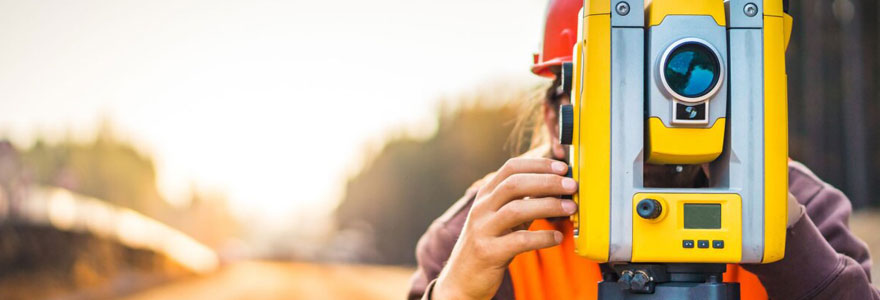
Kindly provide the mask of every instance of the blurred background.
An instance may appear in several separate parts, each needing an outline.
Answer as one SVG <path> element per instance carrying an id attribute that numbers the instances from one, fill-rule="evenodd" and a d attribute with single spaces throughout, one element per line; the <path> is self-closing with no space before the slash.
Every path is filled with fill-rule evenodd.
<path id="1" fill-rule="evenodd" d="M 528 112 L 549 82 L 527 71 L 541 37 L 546 0 L 367 1 L 128 1 L 0 1 L 0 128 L 0 299 L 225 299 L 402 298 L 415 264 L 414 247 L 429 223 L 458 199 L 470 184 L 498 167 L 521 148 L 512 130 L 517 119 Z M 869 195 L 880 193 L 880 121 L 872 116 L 880 114 L 879 3 L 865 0 L 791 1 L 795 24 L 788 56 L 791 157 L 810 166 L 819 176 L 848 193 L 856 210 L 850 224 L 880 258 L 880 200 Z"/>

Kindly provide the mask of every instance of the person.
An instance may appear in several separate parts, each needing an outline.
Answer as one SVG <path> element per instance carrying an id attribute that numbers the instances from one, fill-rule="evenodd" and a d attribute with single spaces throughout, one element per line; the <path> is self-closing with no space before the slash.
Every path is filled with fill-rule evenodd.
<path id="1" fill-rule="evenodd" d="M 548 89 L 542 104 L 543 138 L 533 139 L 535 146 L 531 151 L 509 160 L 497 171 L 476 182 L 465 194 L 431 225 L 420 239 L 416 250 L 418 267 L 411 281 L 409 299 L 596 299 L 597 284 L 601 279 L 600 266 L 574 254 L 572 223 L 566 218 L 578 209 L 573 201 L 557 197 L 576 193 L 577 183 L 565 176 L 568 166 L 560 161 L 564 156 L 564 149 L 557 139 L 557 108 L 570 102 L 569 94 L 559 91 L 559 65 L 570 60 L 576 32 L 576 16 L 582 5 L 582 0 L 551 0 L 548 9 L 542 53 L 536 57 L 532 71 L 538 75 L 556 78 Z M 880 292 L 870 284 L 871 261 L 866 244 L 853 235 L 848 226 L 851 204 L 842 192 L 821 180 L 802 164 L 790 160 L 787 234 L 784 259 L 771 264 L 729 265 L 723 280 L 740 283 L 742 299 L 880 299 Z M 705 186 L 709 179 L 699 166 L 676 167 L 648 165 L 645 170 L 646 185 L 685 187 Z"/>

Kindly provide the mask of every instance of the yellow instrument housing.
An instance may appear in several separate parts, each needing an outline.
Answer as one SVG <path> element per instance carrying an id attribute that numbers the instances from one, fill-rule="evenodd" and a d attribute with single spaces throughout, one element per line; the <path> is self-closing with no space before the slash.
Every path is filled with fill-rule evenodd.
<path id="1" fill-rule="evenodd" d="M 787 165 L 788 157 L 787 78 L 785 67 L 785 51 L 790 33 L 790 16 L 778 16 L 764 15 L 764 112 L 765 116 L 764 120 L 765 186 L 765 199 L 787 199 L 788 191 L 788 169 Z M 782 200 L 776 201 L 765 201 L 764 263 L 774 262 L 782 259 L 784 255 L 786 231 L 787 211 L 787 202 Z"/>
<path id="2" fill-rule="evenodd" d="M 658 164 L 696 164 L 713 161 L 722 153 L 726 118 L 719 118 L 710 128 L 674 128 L 666 127 L 659 118 L 651 117 L 646 131 L 650 136 L 647 147 L 647 163 Z"/>
<path id="3" fill-rule="evenodd" d="M 723 1 L 713 1 L 673 0 L 668 0 L 664 1 L 648 1 L 647 8 L 648 26 L 655 26 L 660 25 L 667 16 L 674 15 L 707 15 L 712 17 L 718 26 L 726 26 L 725 10 Z"/>
<path id="4" fill-rule="evenodd" d="M 579 182 L 580 190 L 573 198 L 578 204 L 581 212 L 600 211 L 609 212 L 609 201 L 580 201 L 580 199 L 598 199 L 607 198 L 607 192 L 610 188 L 610 134 L 610 93 L 610 14 L 584 15 L 583 22 L 583 32 L 591 39 L 582 41 L 582 55 L 578 55 L 583 63 L 580 68 L 584 74 L 580 86 L 583 91 L 581 105 L 575 105 L 575 138 L 572 142 L 592 146 L 590 147 L 577 147 L 578 154 L 572 156 L 578 167 L 573 170 L 574 179 Z M 576 239 L 576 248 L 579 254 L 597 261 L 607 260 L 609 241 L 608 227 L 610 214 L 595 214 L 579 213 L 575 220 L 585 230 L 578 233 L 591 237 L 587 239 Z M 578 123 L 583 123 L 583 127 L 579 127 Z"/>
<path id="5" fill-rule="evenodd" d="M 759 4 L 758 19 L 734 19 L 724 9 L 741 11 L 746 1 L 731 0 L 727 9 L 723 0 L 647 0 L 643 7 L 632 3 L 630 15 L 620 15 L 611 0 L 586 0 L 580 16 L 579 40 L 573 48 L 572 117 L 573 125 L 569 157 L 573 178 L 579 182 L 579 190 L 573 197 L 580 210 L 573 216 L 576 253 L 597 262 L 716 263 L 769 263 L 781 260 L 785 252 L 787 184 L 787 96 L 784 52 L 791 32 L 791 17 L 783 12 L 782 0 L 767 0 Z M 681 125 L 664 119 L 664 111 L 657 109 L 661 93 L 651 77 L 658 62 L 652 41 L 663 47 L 670 45 L 652 40 L 670 36 L 687 36 L 692 29 L 696 38 L 706 34 L 706 26 L 680 27 L 680 32 L 661 32 L 691 19 L 713 26 L 727 38 L 745 38 L 761 49 L 758 68 L 747 68 L 755 62 L 737 62 L 746 58 L 739 42 L 716 43 L 710 38 L 704 39 L 719 48 L 727 75 L 717 97 L 705 101 L 715 101 L 712 107 L 725 112 L 703 125 Z M 712 181 L 706 188 L 677 188 L 645 187 L 642 171 L 648 164 L 708 164 Z M 720 229 L 684 228 L 685 204 L 721 205 Z M 660 202 L 663 212 L 657 219 L 649 220 L 639 216 L 636 210 L 638 202 L 650 198 Z M 723 247 L 687 248 L 682 244 L 686 241 L 723 241 Z M 738 26 L 744 20 L 751 23 L 742 30 Z M 635 60 L 631 53 L 642 53 Z M 743 79 L 756 78 L 753 83 Z"/>

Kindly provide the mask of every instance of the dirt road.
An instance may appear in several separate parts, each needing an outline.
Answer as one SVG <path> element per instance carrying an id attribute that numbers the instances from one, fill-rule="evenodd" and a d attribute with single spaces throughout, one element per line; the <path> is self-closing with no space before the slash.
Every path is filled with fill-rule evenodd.
<path id="1" fill-rule="evenodd" d="M 228 266 L 213 274 L 176 281 L 124 298 L 128 300 L 155 299 L 335 299 L 402 299 L 405 295 L 412 269 L 394 267 L 304 263 L 270 262 L 255 261 L 238 263 Z M 880 279 L 880 266 L 876 265 L 880 257 L 880 211 L 858 211 L 851 220 L 852 230 L 870 245 L 875 263 L 873 270 L 876 285 Z"/>
<path id="2" fill-rule="evenodd" d="M 412 269 L 393 267 L 363 266 L 274 262 L 241 262 L 227 267 L 214 274 L 182 280 L 145 291 L 123 299 L 130 300 L 155 299 L 212 299 L 216 300 L 237 299 L 404 299 L 409 277 L 413 273 Z"/>

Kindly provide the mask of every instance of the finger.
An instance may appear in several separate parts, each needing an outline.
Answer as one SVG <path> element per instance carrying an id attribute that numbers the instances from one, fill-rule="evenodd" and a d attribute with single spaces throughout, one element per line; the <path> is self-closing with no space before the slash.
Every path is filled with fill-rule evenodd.
<path id="1" fill-rule="evenodd" d="M 535 231 L 519 230 L 498 238 L 497 237 L 500 249 L 504 249 L 506 256 L 512 257 L 523 252 L 527 251 L 540 249 L 555 246 L 561 243 L 563 236 L 561 232 L 553 230 L 545 230 Z"/>
<path id="2" fill-rule="evenodd" d="M 510 231 L 527 230 L 530 228 L 531 222 L 527 222 L 513 227 Z"/>
<path id="3" fill-rule="evenodd" d="M 577 183 L 572 179 L 553 174 L 515 174 L 510 176 L 497 186 L 488 199 L 489 203 L 485 203 L 489 209 L 495 210 L 499 209 L 511 200 L 529 197 L 541 197 L 565 195 L 572 195 L 577 189 Z"/>
<path id="4" fill-rule="evenodd" d="M 487 224 L 489 230 L 494 234 L 501 234 L 519 225 L 536 219 L 553 217 L 568 216 L 574 213 L 578 207 L 573 201 L 547 197 L 549 198 L 525 199 L 515 200 L 508 203 L 501 207 Z"/>
<path id="5" fill-rule="evenodd" d="M 788 193 L 787 212 L 787 228 L 791 228 L 796 222 L 800 220 L 803 214 L 803 207 L 791 193 Z"/>
<path id="6" fill-rule="evenodd" d="M 560 159 L 564 159 L 565 157 L 565 150 L 564 146 L 560 143 L 555 141 L 552 145 L 552 149 L 554 158 Z"/>
<path id="7" fill-rule="evenodd" d="M 557 174 L 562 175 L 566 174 L 568 167 L 566 163 L 544 158 L 525 158 L 522 157 L 510 159 L 500 168 L 496 174 L 484 187 L 485 190 L 490 191 L 494 190 L 497 186 L 511 175 L 521 173 L 538 173 Z"/>

